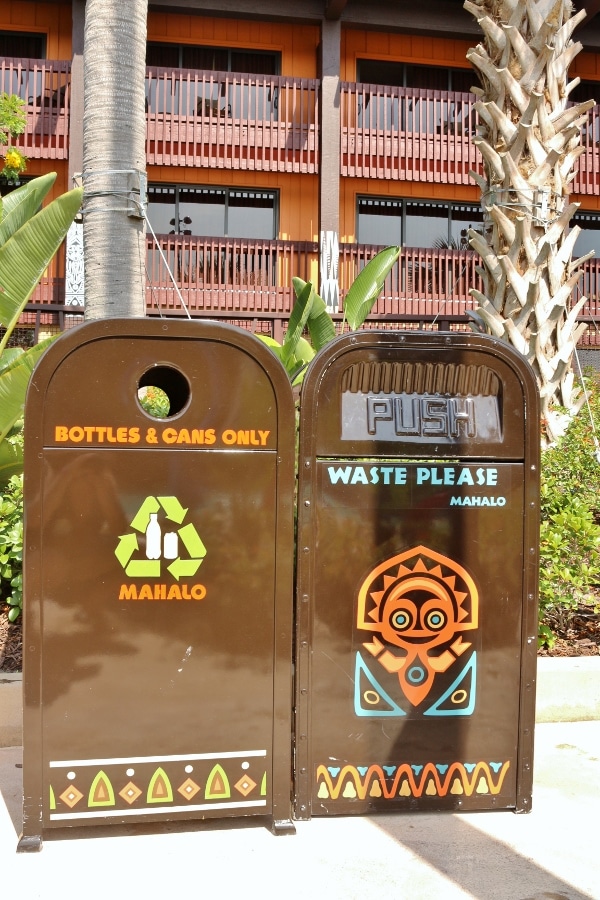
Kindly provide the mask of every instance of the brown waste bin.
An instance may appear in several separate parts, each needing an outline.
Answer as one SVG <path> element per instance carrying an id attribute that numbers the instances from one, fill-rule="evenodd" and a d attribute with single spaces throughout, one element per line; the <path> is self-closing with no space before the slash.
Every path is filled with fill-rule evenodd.
<path id="1" fill-rule="evenodd" d="M 539 489 L 539 417 L 536 384 L 530 368 L 518 354 L 496 339 L 460 334 L 365 332 L 339 338 L 316 357 L 303 384 L 300 447 L 297 620 L 296 817 L 401 810 L 531 809 L 536 650 Z"/>
<path id="2" fill-rule="evenodd" d="M 268 816 L 277 832 L 292 830 L 290 790 L 294 411 L 291 390 L 283 368 L 261 341 L 237 328 L 215 323 L 115 319 L 83 325 L 53 343 L 34 372 L 26 404 L 25 462 L 24 825 L 19 850 L 39 849 L 44 831 L 66 827 L 244 816 Z M 162 388 L 171 402 L 168 418 L 153 418 L 140 405 L 140 391 Z"/>

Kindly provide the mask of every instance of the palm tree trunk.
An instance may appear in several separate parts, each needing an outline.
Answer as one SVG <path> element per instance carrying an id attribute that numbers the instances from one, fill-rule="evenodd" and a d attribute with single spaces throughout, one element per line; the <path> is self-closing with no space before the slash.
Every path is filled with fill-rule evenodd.
<path id="1" fill-rule="evenodd" d="M 85 23 L 84 58 L 83 178 L 84 192 L 83 222 L 85 273 L 85 317 L 90 318 L 145 316 L 145 228 L 140 213 L 140 202 L 145 200 L 146 163 L 145 158 L 145 61 L 148 0 L 87 0 Z"/>
<path id="2" fill-rule="evenodd" d="M 580 79 L 567 83 L 567 69 L 582 46 L 571 39 L 575 26 L 585 17 L 584 11 L 572 17 L 571 0 L 466 0 L 464 7 L 475 16 L 486 38 L 466 55 L 481 79 L 476 106 L 481 124 L 475 142 L 483 157 L 484 177 L 471 173 L 481 188 L 484 217 L 483 235 L 470 230 L 470 244 L 482 257 L 483 292 L 471 290 L 479 305 L 473 316 L 475 327 L 512 343 L 533 366 L 541 395 L 543 444 L 555 442 L 583 401 L 575 384 L 571 364 L 577 341 L 585 328 L 576 318 L 586 299 L 571 300 L 580 279 L 584 259 L 572 260 L 573 248 L 580 228 L 569 229 L 569 221 L 579 205 L 568 201 L 575 165 L 581 152 L 581 130 L 593 101 L 570 105 L 567 98 Z"/>

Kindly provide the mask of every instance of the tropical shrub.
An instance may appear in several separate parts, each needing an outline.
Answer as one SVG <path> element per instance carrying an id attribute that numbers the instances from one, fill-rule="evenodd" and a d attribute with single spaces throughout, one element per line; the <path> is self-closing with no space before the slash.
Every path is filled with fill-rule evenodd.
<path id="1" fill-rule="evenodd" d="M 57 198 L 40 210 L 41 204 L 56 179 L 56 173 L 49 173 L 22 186 L 3 198 L 0 204 L 0 324 L 5 330 L 0 339 L 0 490 L 12 476 L 23 471 L 22 447 L 19 442 L 11 441 L 10 437 L 21 430 L 26 390 L 33 367 L 46 348 L 47 340 L 25 351 L 21 348 L 8 348 L 8 342 L 21 314 L 44 272 L 66 235 L 69 227 L 80 207 L 82 195 L 81 189 L 76 189 Z"/>
<path id="2" fill-rule="evenodd" d="M 27 159 L 19 149 L 11 145 L 11 140 L 25 131 L 26 123 L 25 102 L 16 95 L 11 95 L 4 92 L 0 94 L 0 146 L 8 146 L 4 152 L 3 165 L 0 171 L 0 177 L 8 184 L 18 185 L 22 172 L 26 169 Z"/>
<path id="3" fill-rule="evenodd" d="M 9 605 L 8 618 L 10 622 L 14 622 L 22 612 L 23 522 L 23 475 L 13 475 L 0 495 L 0 603 Z"/>
<path id="4" fill-rule="evenodd" d="M 282 345 L 266 335 L 258 335 L 281 361 L 286 369 L 294 386 L 302 382 L 306 368 L 316 353 L 336 336 L 335 325 L 322 298 L 316 293 L 312 284 L 296 277 L 292 280 L 296 299 Z M 366 264 L 351 286 L 345 297 L 342 331 L 347 320 L 350 330 L 356 330 L 363 325 L 382 289 L 385 279 L 398 259 L 402 248 L 398 246 L 392 246 L 382 251 Z M 309 332 L 310 342 L 303 337 L 305 329 Z"/>
<path id="5" fill-rule="evenodd" d="M 141 406 L 148 414 L 156 418 L 165 418 L 169 416 L 170 408 L 170 403 L 169 398 L 165 391 L 155 386 L 151 385 L 140 389 L 138 397 Z"/>
<path id="6" fill-rule="evenodd" d="M 540 642 L 548 646 L 554 643 L 556 630 L 563 631 L 572 612 L 583 606 L 596 606 L 595 590 L 600 583 L 600 464 L 595 427 L 600 425 L 600 375 L 586 377 L 590 408 L 585 407 L 580 411 L 556 446 L 545 451 L 542 457 L 541 488 L 540 581 Z"/>

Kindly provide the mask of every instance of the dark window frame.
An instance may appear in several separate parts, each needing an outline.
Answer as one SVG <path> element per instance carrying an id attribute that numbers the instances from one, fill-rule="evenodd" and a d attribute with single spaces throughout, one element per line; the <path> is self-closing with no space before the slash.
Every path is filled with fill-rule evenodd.
<path id="1" fill-rule="evenodd" d="M 148 41 L 147 50 L 151 48 L 172 49 L 177 48 L 179 59 L 177 68 L 190 68 L 183 65 L 185 50 L 189 49 L 222 54 L 227 54 L 227 68 L 219 69 L 208 67 L 208 71 L 245 71 L 232 67 L 232 60 L 236 54 L 245 54 L 265 57 L 274 61 L 274 72 L 249 74 L 264 74 L 278 76 L 281 72 L 281 51 L 271 51 L 248 47 L 226 47 L 214 45 L 194 44 L 183 44 L 179 42 L 153 41 Z M 148 61 L 146 65 L 154 65 Z"/>
<path id="2" fill-rule="evenodd" d="M 0 55 L 10 58 L 27 58 L 44 60 L 47 59 L 47 49 L 48 37 L 47 32 L 31 32 L 23 30 L 14 30 L 3 28 L 0 31 L 0 49 L 2 38 L 26 38 L 29 40 L 37 40 L 41 41 L 42 53 L 38 55 L 31 56 L 11 53 L 0 53 Z"/>
<path id="3" fill-rule="evenodd" d="M 571 218 L 571 227 L 578 225 L 582 230 L 583 234 L 587 232 L 594 231 L 598 233 L 598 242 L 593 242 L 597 244 L 593 249 L 595 253 L 594 258 L 600 258 L 600 211 L 584 210 L 580 210 Z M 573 259 L 583 255 L 588 251 L 582 250 L 574 250 L 573 255 Z M 598 228 L 588 229 L 585 228 L 585 224 L 594 222 Z M 581 234 L 574 246 L 577 247 L 577 243 L 581 240 Z"/>
<path id="4" fill-rule="evenodd" d="M 468 80 L 473 84 L 477 83 L 477 78 L 471 67 L 442 66 L 414 63 L 410 61 L 404 61 L 373 59 L 364 57 L 356 59 L 356 78 L 358 83 L 367 83 L 408 88 L 418 87 L 421 85 L 411 84 L 410 73 L 411 69 L 421 70 L 425 73 L 435 71 L 441 73 L 445 72 L 447 86 L 438 89 L 443 90 L 464 92 L 465 88 L 456 86 L 459 81 L 459 76 L 468 76 Z M 391 72 L 396 71 L 396 76 L 389 81 L 377 80 L 362 77 L 367 66 L 383 69 L 387 68 Z"/>
<path id="5" fill-rule="evenodd" d="M 178 183 L 169 183 L 155 182 L 148 185 L 148 199 L 150 205 L 152 191 L 173 192 L 173 200 L 174 218 L 172 234 L 186 234 L 185 223 L 179 212 L 181 192 L 205 192 L 224 195 L 224 202 L 223 235 L 198 234 L 197 237 L 222 237 L 229 240 L 229 220 L 230 198 L 240 194 L 249 196 L 256 195 L 261 195 L 272 198 L 273 204 L 273 236 L 269 238 L 259 238 L 249 235 L 236 238 L 243 240 L 278 240 L 279 229 L 280 192 L 276 189 L 264 189 L 232 185 L 213 185 Z"/>
<path id="6" fill-rule="evenodd" d="M 458 220 L 452 216 L 452 210 L 454 209 L 466 212 L 471 211 L 483 216 L 480 206 L 476 203 L 453 201 L 448 202 L 426 199 L 357 194 L 355 212 L 356 234 L 357 244 L 369 244 L 373 242 L 364 239 L 360 226 L 361 204 L 365 204 L 373 209 L 387 207 L 398 211 L 400 222 L 400 235 L 390 235 L 389 244 L 397 243 L 404 246 L 414 246 L 405 239 L 407 228 L 407 220 L 412 208 L 421 206 L 433 210 L 433 208 L 445 210 L 447 214 L 447 233 L 443 240 L 448 242 L 448 248 L 452 250 L 452 227 Z M 470 249 L 468 245 L 461 240 L 459 249 Z M 432 248 L 436 245 L 431 243 L 428 248 Z"/>

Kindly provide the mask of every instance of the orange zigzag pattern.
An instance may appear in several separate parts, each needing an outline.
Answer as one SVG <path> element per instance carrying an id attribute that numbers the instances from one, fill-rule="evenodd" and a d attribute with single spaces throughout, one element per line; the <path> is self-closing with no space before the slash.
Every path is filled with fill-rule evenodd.
<path id="1" fill-rule="evenodd" d="M 408 780 L 412 796 L 421 797 L 429 776 L 434 779 L 438 796 L 446 796 L 451 785 L 451 779 L 456 776 L 460 778 L 464 792 L 468 796 L 472 795 L 481 776 L 485 776 L 491 794 L 497 795 L 501 790 L 503 781 L 511 761 L 505 761 L 497 777 L 495 785 L 489 765 L 484 762 L 478 762 L 470 775 L 462 763 L 456 762 L 450 764 L 442 782 L 439 771 L 433 763 L 425 763 L 417 785 L 413 769 L 406 763 L 399 766 L 395 774 L 393 782 L 388 788 L 388 781 L 380 765 L 370 766 L 363 780 L 355 767 L 350 765 L 344 766 L 334 782 L 326 766 L 320 764 L 317 768 L 317 780 L 322 777 L 326 784 L 331 799 L 337 800 L 345 779 L 349 774 L 353 779 L 358 797 L 362 800 L 366 798 L 368 788 L 372 780 L 378 779 L 385 799 L 397 798 L 398 785 L 404 775 Z"/>

